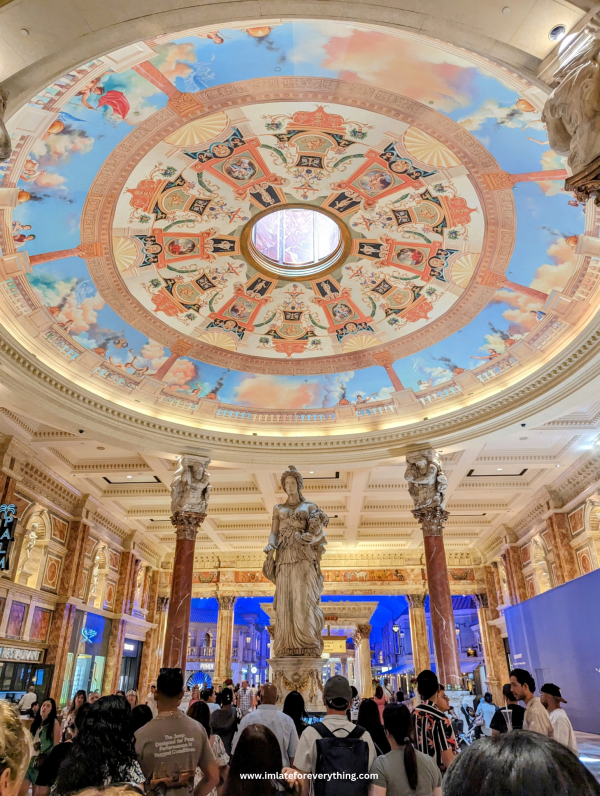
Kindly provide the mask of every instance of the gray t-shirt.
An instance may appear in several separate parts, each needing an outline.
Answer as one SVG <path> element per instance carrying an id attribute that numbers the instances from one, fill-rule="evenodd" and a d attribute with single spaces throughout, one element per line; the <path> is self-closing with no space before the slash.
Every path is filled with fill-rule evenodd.
<path id="1" fill-rule="evenodd" d="M 370 784 L 386 788 L 386 796 L 432 796 L 434 790 L 442 785 L 441 773 L 434 759 L 416 750 L 418 777 L 417 789 L 413 791 L 408 784 L 404 762 L 404 748 L 393 750 L 385 755 L 377 757 L 370 771 L 371 775 L 377 774 L 377 779 L 371 779 Z"/>
<path id="2" fill-rule="evenodd" d="M 205 729 L 196 721 L 179 711 L 174 715 L 157 716 L 135 733 L 136 749 L 146 781 L 146 793 L 155 796 L 191 796 L 194 790 L 194 780 L 197 766 L 205 773 L 209 765 L 215 761 Z"/>

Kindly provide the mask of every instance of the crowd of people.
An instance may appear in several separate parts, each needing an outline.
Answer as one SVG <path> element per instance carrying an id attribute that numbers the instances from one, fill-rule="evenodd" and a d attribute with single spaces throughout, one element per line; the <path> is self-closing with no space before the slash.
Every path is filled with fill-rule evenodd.
<path id="1" fill-rule="evenodd" d="M 134 792 L 156 796 L 275 796 L 282 792 L 298 796 L 567 796 L 600 796 L 600 786 L 578 759 L 576 741 L 560 689 L 553 683 L 544 684 L 536 697 L 536 683 L 525 669 L 514 669 L 503 689 L 504 706 L 496 706 L 488 693 L 459 720 L 434 672 L 425 669 L 416 679 L 418 698 L 405 700 L 402 693 L 393 694 L 386 683 L 377 687 L 373 698 L 361 699 L 345 677 L 331 676 L 323 687 L 324 714 L 308 716 L 301 693 L 290 691 L 279 709 L 277 686 L 268 683 L 255 690 L 244 680 L 239 688 L 230 683 L 217 692 L 213 688 L 185 690 L 181 669 L 165 668 L 143 703 L 135 690 L 104 696 L 79 691 L 60 715 L 53 699 L 45 699 L 34 712 L 36 701 L 26 694 L 16 711 L 6 702 L 0 703 L 0 796 L 45 796 L 125 796 Z M 479 740 L 467 740 L 464 729 L 463 724 L 479 730 Z M 23 718 L 34 713 L 30 728 Z"/>

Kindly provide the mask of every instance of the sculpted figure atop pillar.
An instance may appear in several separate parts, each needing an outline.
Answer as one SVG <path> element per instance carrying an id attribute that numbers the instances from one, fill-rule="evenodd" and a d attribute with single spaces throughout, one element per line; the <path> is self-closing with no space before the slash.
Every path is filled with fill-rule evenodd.
<path id="1" fill-rule="evenodd" d="M 437 536 L 442 534 L 444 524 L 448 516 L 445 506 L 445 494 L 448 484 L 447 478 L 443 472 L 440 458 L 437 452 L 430 448 L 407 454 L 406 459 L 407 465 L 404 478 L 408 481 L 408 488 L 415 507 L 412 514 L 421 524 L 425 536 Z"/>
<path id="2" fill-rule="evenodd" d="M 600 39 L 593 39 L 587 47 L 554 75 L 559 84 L 546 101 L 541 118 L 547 126 L 549 145 L 557 153 L 568 157 L 568 162 L 574 175 L 565 181 L 565 190 L 573 190 L 580 201 L 585 201 L 592 195 L 600 192 L 600 118 L 598 111 L 600 104 Z"/>
<path id="3" fill-rule="evenodd" d="M 272 654 L 275 658 L 296 656 L 309 657 L 320 657 L 323 650 L 322 632 L 324 625 L 324 619 L 320 604 L 320 597 L 323 590 L 323 580 L 320 563 L 326 542 L 325 531 L 330 518 L 315 504 L 306 500 L 302 493 L 304 479 L 292 464 L 281 476 L 281 484 L 287 496 L 285 502 L 274 507 L 271 532 L 265 551 L 267 557 L 263 567 L 263 574 L 275 584 L 274 610 L 275 620 Z"/>
<path id="4" fill-rule="evenodd" d="M 171 508 L 172 514 L 171 521 L 177 530 L 177 537 L 184 539 L 195 539 L 198 526 L 206 518 L 207 505 L 211 490 L 210 475 L 207 470 L 210 460 L 210 456 L 183 454 L 179 459 L 179 464 L 174 475 L 171 491 Z"/>
<path id="5" fill-rule="evenodd" d="M 10 158 L 12 150 L 10 137 L 3 121 L 6 104 L 8 100 L 8 93 L 0 87 L 0 162 L 6 161 Z"/>

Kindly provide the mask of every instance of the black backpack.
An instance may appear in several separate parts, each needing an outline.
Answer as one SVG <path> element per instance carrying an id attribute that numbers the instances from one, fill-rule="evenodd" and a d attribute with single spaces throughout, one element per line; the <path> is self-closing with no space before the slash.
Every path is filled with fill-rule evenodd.
<path id="1" fill-rule="evenodd" d="M 365 776 L 369 771 L 369 748 L 367 742 L 361 738 L 366 730 L 358 725 L 345 737 L 338 737 L 323 723 L 317 723 L 311 726 L 322 736 L 316 741 L 317 757 L 313 786 L 315 796 L 367 796 L 369 781 Z M 342 772 L 351 775 L 357 775 L 354 779 L 350 777 L 344 778 L 327 778 L 329 774 L 335 775 Z M 358 775 L 364 775 L 359 780 Z"/>

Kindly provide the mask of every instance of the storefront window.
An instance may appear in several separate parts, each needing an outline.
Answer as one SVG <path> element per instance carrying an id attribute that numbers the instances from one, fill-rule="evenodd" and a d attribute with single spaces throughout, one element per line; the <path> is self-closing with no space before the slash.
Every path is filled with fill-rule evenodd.
<path id="1" fill-rule="evenodd" d="M 27 608 L 27 604 L 13 601 L 11 605 L 9 618 L 6 632 L 6 636 L 12 638 L 20 638 Z"/>
<path id="2" fill-rule="evenodd" d="M 131 689 L 137 689 L 138 684 L 143 642 L 137 640 L 125 638 L 119 681 L 119 689 L 126 692 Z"/>
<path id="3" fill-rule="evenodd" d="M 76 611 L 60 701 L 60 706 L 64 706 L 74 695 L 79 690 L 102 692 L 102 686 L 112 622 L 103 617 L 95 614 Z"/>

